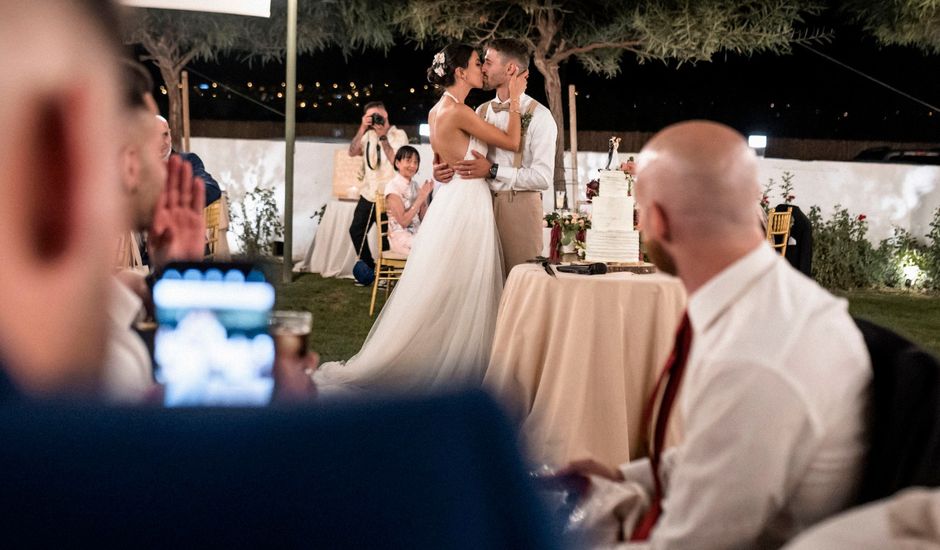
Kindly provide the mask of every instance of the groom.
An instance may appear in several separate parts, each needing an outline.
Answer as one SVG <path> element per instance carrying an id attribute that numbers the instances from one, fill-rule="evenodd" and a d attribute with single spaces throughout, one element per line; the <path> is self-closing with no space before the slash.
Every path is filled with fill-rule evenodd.
<path id="1" fill-rule="evenodd" d="M 457 172 L 462 178 L 486 178 L 492 191 L 494 214 L 503 252 L 504 278 L 513 267 L 539 255 L 543 249 L 542 231 L 543 212 L 541 192 L 549 189 L 553 180 L 555 146 L 557 127 L 549 110 L 524 93 L 519 104 L 522 114 L 522 146 L 520 154 L 490 146 L 486 158 L 473 150 L 474 159 L 461 161 L 452 167 L 445 163 L 434 164 L 434 178 L 447 184 Z M 496 98 L 479 106 L 476 113 L 486 121 L 504 130 L 509 126 L 509 81 L 514 67 L 517 72 L 527 71 L 529 64 L 529 51 L 522 42 L 511 39 L 496 39 L 487 44 L 482 68 L 484 89 L 496 91 Z"/>

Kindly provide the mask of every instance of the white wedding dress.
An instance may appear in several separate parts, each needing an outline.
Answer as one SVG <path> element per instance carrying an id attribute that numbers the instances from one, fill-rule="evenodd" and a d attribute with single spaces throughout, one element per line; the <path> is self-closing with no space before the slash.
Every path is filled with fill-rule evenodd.
<path id="1" fill-rule="evenodd" d="M 314 380 L 322 395 L 379 391 L 426 392 L 453 386 L 475 386 L 481 383 L 489 358 L 502 286 L 501 250 L 495 225 L 490 190 L 484 179 L 455 179 L 437 190 L 416 236 L 403 273 L 358 353 L 346 362 L 325 363 L 314 373 Z M 465 159 L 472 159 L 472 149 L 486 155 L 486 145 L 471 137 Z"/>

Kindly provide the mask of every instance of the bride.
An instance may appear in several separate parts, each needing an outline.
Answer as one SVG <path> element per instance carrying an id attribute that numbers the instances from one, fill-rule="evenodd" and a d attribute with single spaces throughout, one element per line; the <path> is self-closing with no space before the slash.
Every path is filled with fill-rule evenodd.
<path id="1" fill-rule="evenodd" d="M 404 272 L 358 353 L 346 362 L 324 364 L 313 375 L 321 394 L 377 390 L 426 391 L 454 385 L 480 385 L 489 358 L 502 286 L 501 252 L 495 225 L 490 192 L 485 180 L 455 178 L 437 191 L 413 243 Z M 471 89 L 482 87 L 481 59 L 475 48 L 464 44 L 451 44 L 435 55 L 427 80 L 446 91 L 429 113 L 432 150 L 451 166 L 461 160 L 473 158 L 472 149 L 486 155 L 488 144 L 516 152 L 519 147 L 521 128 L 519 99 L 526 86 L 526 73 L 510 77 L 511 119 L 505 132 L 486 122 L 463 102 Z"/>

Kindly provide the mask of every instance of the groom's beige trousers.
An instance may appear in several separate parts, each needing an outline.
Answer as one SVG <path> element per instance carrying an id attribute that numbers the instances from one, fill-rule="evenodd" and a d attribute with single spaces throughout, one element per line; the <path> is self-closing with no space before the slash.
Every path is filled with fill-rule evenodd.
<path id="1" fill-rule="evenodd" d="M 514 266 L 521 264 L 541 254 L 543 246 L 542 230 L 543 226 L 543 210 L 541 193 L 537 191 L 502 191 L 493 193 L 493 207 L 497 230 L 502 247 L 504 280 Z"/>

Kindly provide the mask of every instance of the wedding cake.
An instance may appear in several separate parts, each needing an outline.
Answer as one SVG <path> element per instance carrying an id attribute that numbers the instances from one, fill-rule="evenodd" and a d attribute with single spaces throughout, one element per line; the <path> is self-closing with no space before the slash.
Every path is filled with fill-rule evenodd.
<path id="1" fill-rule="evenodd" d="M 623 170 L 601 170 L 598 195 L 593 198 L 591 228 L 586 231 L 586 241 L 585 260 L 595 262 L 635 263 L 640 261 L 639 253 L 639 232 L 634 229 L 634 199 L 630 194 L 631 179 Z"/>

